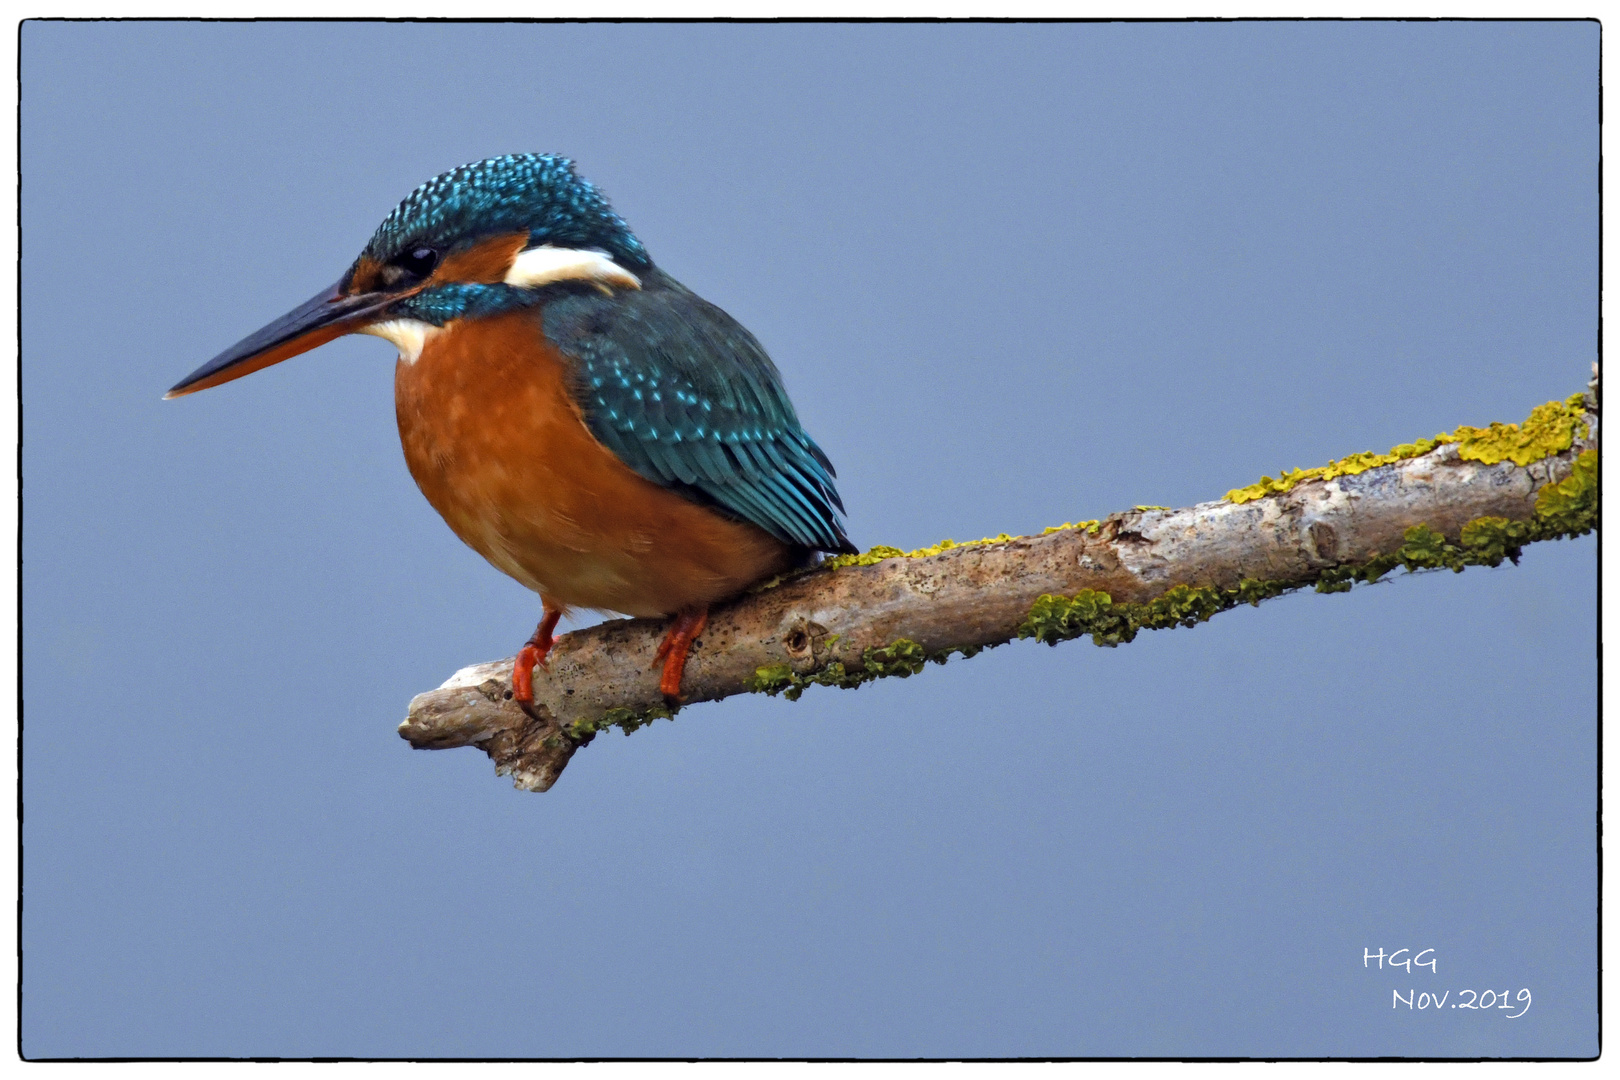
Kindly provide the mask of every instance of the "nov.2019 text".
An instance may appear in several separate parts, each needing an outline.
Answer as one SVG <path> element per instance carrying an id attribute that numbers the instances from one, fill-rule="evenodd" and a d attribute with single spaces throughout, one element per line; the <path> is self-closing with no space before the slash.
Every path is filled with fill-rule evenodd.
<path id="1" fill-rule="evenodd" d="M 1503 1017 L 1507 1019 L 1516 1019 L 1528 1012 L 1532 1002 L 1532 992 L 1527 988 L 1521 988 L 1512 996 L 1508 990 L 1483 990 L 1477 992 L 1471 989 L 1455 991 L 1455 1000 L 1451 1000 L 1453 991 L 1432 992 L 1410 989 L 1403 995 L 1400 989 L 1393 990 L 1392 1008 L 1406 1007 L 1410 1012 L 1431 1009 L 1498 1010 L 1509 1010 Z"/>

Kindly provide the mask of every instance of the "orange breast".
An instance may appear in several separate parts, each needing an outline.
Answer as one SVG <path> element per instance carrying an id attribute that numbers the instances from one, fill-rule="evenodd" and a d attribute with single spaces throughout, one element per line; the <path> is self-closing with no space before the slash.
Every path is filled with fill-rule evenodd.
<path id="1" fill-rule="evenodd" d="M 400 360 L 396 370 L 396 412 L 407 465 L 424 495 L 459 537 L 498 568 L 557 604 L 609 610 L 637 616 L 669 615 L 684 607 L 726 599 L 790 564 L 790 548 L 753 525 L 731 521 L 642 478 L 592 437 L 570 390 L 570 365 L 541 333 L 538 313 L 522 311 L 471 322 L 453 322 L 431 336 L 414 364 Z"/>

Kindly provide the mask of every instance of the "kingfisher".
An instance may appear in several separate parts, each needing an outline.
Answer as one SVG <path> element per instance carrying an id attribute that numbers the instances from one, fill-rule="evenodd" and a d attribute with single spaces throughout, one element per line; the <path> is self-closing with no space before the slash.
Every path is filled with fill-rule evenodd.
<path id="1" fill-rule="evenodd" d="M 406 463 L 421 492 L 462 541 L 541 598 L 542 619 L 514 661 L 512 698 L 531 704 L 534 667 L 545 663 L 559 618 L 576 608 L 671 620 L 657 652 L 661 694 L 676 704 L 687 658 L 714 606 L 773 576 L 814 562 L 820 553 L 852 553 L 830 459 L 801 425 L 777 369 L 758 340 L 734 319 L 663 272 L 602 193 L 560 155 L 515 154 L 470 163 L 426 181 L 389 213 L 339 282 L 219 354 L 173 387 L 167 399 L 218 386 L 352 333 L 376 335 L 397 346 L 394 405 Z"/>

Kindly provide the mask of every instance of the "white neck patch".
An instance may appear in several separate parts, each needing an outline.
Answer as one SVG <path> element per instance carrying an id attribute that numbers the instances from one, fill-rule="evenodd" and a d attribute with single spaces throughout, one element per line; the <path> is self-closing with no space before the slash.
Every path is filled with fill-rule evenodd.
<path id="1" fill-rule="evenodd" d="M 398 346 L 401 360 L 412 365 L 418 360 L 429 337 L 439 332 L 441 328 L 415 319 L 398 318 L 357 328 L 356 332 L 368 334 L 386 339 Z"/>
<path id="2" fill-rule="evenodd" d="M 582 280 L 606 286 L 640 289 L 641 283 L 637 277 L 618 265 L 607 255 L 599 251 L 565 248 L 544 245 L 519 252 L 503 279 L 506 284 L 518 287 L 534 287 L 562 280 Z"/>

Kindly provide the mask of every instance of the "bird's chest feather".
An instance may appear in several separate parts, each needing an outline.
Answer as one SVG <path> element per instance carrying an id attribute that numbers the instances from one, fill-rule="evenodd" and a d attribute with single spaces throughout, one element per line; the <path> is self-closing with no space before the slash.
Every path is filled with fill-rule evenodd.
<path id="1" fill-rule="evenodd" d="M 592 474 L 605 463 L 590 460 L 606 453 L 590 436 L 569 391 L 567 362 L 540 333 L 536 314 L 524 310 L 482 321 L 454 322 L 429 334 L 415 362 L 401 359 L 396 370 L 396 411 L 406 463 L 425 496 L 463 540 L 520 581 L 533 576 L 534 553 L 514 550 L 542 546 L 582 549 L 591 546 L 572 514 L 592 502 Z"/>
<path id="2" fill-rule="evenodd" d="M 558 602 L 640 615 L 667 614 L 686 604 L 730 595 L 783 562 L 783 547 L 757 529 L 724 519 L 639 477 L 591 435 L 572 391 L 573 367 L 542 334 L 537 312 L 519 311 L 487 319 L 453 322 L 427 336 L 415 362 L 401 359 L 396 370 L 396 411 L 406 462 L 420 489 L 457 535 L 502 571 Z"/>

